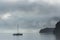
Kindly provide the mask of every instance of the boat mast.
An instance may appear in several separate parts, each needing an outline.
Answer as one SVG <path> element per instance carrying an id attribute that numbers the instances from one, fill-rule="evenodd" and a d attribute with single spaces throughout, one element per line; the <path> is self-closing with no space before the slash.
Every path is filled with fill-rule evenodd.
<path id="1" fill-rule="evenodd" d="M 19 33 L 19 24 L 17 24 L 17 33 Z"/>
<path id="2" fill-rule="evenodd" d="M 19 24 L 17 24 L 17 33 L 13 34 L 15 36 L 20 36 L 21 35 L 22 36 L 24 34 L 19 33 Z"/>

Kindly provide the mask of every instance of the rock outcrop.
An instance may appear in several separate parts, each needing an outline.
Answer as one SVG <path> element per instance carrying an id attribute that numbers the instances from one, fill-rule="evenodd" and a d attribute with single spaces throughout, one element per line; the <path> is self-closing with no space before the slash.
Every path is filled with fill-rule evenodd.
<path id="1" fill-rule="evenodd" d="M 54 29 L 54 34 L 60 34 L 60 21 L 58 22 L 57 23 L 55 26 L 57 27 Z"/>
<path id="2" fill-rule="evenodd" d="M 58 33 L 60 36 L 60 21 L 56 23 L 55 28 L 47 28 L 41 29 L 39 33 L 53 33 L 57 35 Z"/>
<path id="3" fill-rule="evenodd" d="M 54 29 L 55 28 L 43 28 L 45 29 L 41 29 L 39 33 L 53 33 Z"/>

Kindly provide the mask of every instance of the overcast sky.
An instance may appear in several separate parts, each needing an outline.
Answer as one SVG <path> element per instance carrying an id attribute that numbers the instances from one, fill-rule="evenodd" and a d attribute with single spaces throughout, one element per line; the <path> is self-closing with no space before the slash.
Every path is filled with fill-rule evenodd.
<path id="1" fill-rule="evenodd" d="M 43 28 L 48 27 L 55 27 L 53 26 L 57 23 L 56 22 L 60 20 L 60 1 L 58 0 L 0 0 L 0 30 L 2 30 L 3 30 L 3 31 L 3 32 L 7 32 L 8 31 L 4 31 L 5 30 L 10 30 L 10 31 L 14 29 L 16 29 L 18 23 L 20 28 L 20 29 L 24 31 L 24 29 L 28 29 L 26 30 L 30 29 L 28 30 L 34 29 L 32 30 L 37 29 L 39 29 L 45 27 Z M 0 31 L 0 32 L 1 32 L 1 31 Z"/>

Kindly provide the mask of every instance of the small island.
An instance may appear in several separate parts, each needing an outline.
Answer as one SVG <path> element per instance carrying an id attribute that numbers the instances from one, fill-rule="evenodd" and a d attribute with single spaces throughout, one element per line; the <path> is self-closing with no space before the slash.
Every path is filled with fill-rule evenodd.
<path id="1" fill-rule="evenodd" d="M 55 28 L 43 28 L 45 29 L 41 29 L 39 33 L 53 33 L 53 32 Z"/>
<path id="2" fill-rule="evenodd" d="M 58 21 L 55 26 L 55 28 L 45 28 L 40 30 L 39 33 L 53 33 L 57 35 L 59 34 L 60 36 L 60 21 Z"/>

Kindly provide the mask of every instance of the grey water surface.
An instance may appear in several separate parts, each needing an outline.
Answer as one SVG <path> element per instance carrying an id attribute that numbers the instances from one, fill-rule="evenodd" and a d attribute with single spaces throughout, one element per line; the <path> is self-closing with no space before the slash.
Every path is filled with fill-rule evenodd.
<path id="1" fill-rule="evenodd" d="M 0 33 L 0 40 L 57 40 L 56 36 L 54 34 L 50 34 L 46 33 L 47 34 L 41 33 L 24 33 L 23 36 L 13 36 L 12 34 L 8 33 Z"/>

